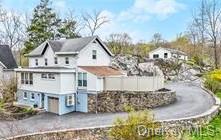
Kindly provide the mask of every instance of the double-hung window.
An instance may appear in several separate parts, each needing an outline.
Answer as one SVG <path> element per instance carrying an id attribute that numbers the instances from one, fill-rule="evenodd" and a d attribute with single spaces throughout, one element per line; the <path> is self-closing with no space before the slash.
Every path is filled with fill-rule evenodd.
<path id="1" fill-rule="evenodd" d="M 54 59 L 54 64 L 58 64 L 58 58 L 56 56 Z"/>
<path id="2" fill-rule="evenodd" d="M 23 99 L 27 99 L 28 97 L 27 92 L 24 92 L 23 95 Z"/>
<path id="3" fill-rule="evenodd" d="M 33 85 L 33 73 L 29 73 L 29 84 L 32 85 Z"/>
<path id="4" fill-rule="evenodd" d="M 87 73 L 85 73 L 79 72 L 78 75 L 78 86 L 81 87 L 87 87 Z"/>
<path id="5" fill-rule="evenodd" d="M 45 66 L 49 65 L 48 64 L 48 60 L 49 59 L 45 58 Z"/>
<path id="6" fill-rule="evenodd" d="M 35 65 L 38 66 L 38 59 L 35 59 Z"/>
<path id="7" fill-rule="evenodd" d="M 69 62 L 69 57 L 65 57 L 65 64 L 67 64 L 68 66 Z"/>
<path id="8" fill-rule="evenodd" d="M 25 73 L 25 84 L 29 84 L 29 78 L 27 77 L 29 77 L 28 73 Z"/>
<path id="9" fill-rule="evenodd" d="M 34 101 L 35 99 L 35 94 L 33 93 L 31 93 L 31 99 L 30 100 Z"/>
<path id="10" fill-rule="evenodd" d="M 96 60 L 97 58 L 97 52 L 98 51 L 94 50 L 92 52 L 92 59 Z"/>
<path id="11" fill-rule="evenodd" d="M 21 73 L 21 84 L 24 84 L 25 83 L 24 74 L 25 73 Z"/>

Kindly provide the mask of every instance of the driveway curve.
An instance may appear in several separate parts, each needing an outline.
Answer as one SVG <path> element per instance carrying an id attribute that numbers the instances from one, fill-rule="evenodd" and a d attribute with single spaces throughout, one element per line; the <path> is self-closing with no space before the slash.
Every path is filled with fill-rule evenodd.
<path id="1" fill-rule="evenodd" d="M 36 132 L 43 131 L 57 130 L 75 128 L 97 127 L 107 125 L 111 125 L 117 117 L 121 117 L 126 118 L 128 113 L 116 113 L 94 114 L 72 113 L 67 115 L 59 116 L 53 114 L 47 113 L 43 113 L 45 114 L 38 115 L 24 120 L 9 122 L 0 121 L 0 139 L 2 134 L 2 136 L 5 136 L 23 134 Z M 176 91 L 177 95 L 177 101 L 173 104 L 153 109 L 153 111 L 157 120 L 177 119 L 187 117 L 198 115 L 207 111 L 213 106 L 214 100 L 212 96 L 205 91 L 200 87 L 200 82 L 193 82 L 189 83 L 181 82 L 175 83 L 167 83 L 166 87 Z"/>

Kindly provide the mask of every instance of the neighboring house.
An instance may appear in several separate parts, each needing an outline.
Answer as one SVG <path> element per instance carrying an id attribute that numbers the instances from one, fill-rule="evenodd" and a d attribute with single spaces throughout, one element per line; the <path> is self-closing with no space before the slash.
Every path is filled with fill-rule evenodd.
<path id="1" fill-rule="evenodd" d="M 73 39 L 65 39 L 53 41 L 46 41 L 26 56 L 29 58 L 29 68 L 20 68 L 16 69 L 17 77 L 18 81 L 17 104 L 25 105 L 44 109 L 49 112 L 55 113 L 60 115 L 75 111 L 84 112 L 88 112 L 87 98 L 89 94 L 97 94 L 103 91 L 104 87 L 104 77 L 113 76 L 122 76 L 123 74 L 118 70 L 111 67 L 111 60 L 113 55 L 103 42 L 102 42 L 98 36 L 88 37 Z"/>
<path id="2" fill-rule="evenodd" d="M 149 53 L 149 58 L 152 59 L 168 59 L 175 58 L 181 60 L 187 60 L 188 58 L 187 54 L 186 53 L 175 49 L 165 48 L 160 47 L 154 50 Z"/>
<path id="3" fill-rule="evenodd" d="M 8 45 L 0 45 L 0 82 L 5 81 L 6 79 L 6 81 L 11 79 L 14 78 L 14 68 L 17 68 L 17 65 L 12 53 L 11 50 Z"/>

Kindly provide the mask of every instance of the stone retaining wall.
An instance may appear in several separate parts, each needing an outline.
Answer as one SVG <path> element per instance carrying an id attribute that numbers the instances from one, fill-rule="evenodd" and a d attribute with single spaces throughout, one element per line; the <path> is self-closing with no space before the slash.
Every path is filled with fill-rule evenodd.
<path id="1" fill-rule="evenodd" d="M 73 129 L 57 131 L 45 132 L 37 133 L 26 135 L 17 136 L 12 138 L 8 138 L 8 140 L 40 140 L 38 139 L 45 140 L 51 140 L 49 139 L 58 140 L 67 140 L 71 139 L 88 140 L 108 140 L 108 132 L 112 126 L 102 126 L 98 127 L 91 128 L 77 129 Z M 160 123 L 162 127 L 162 129 L 166 131 L 166 132 L 175 129 L 176 131 L 178 130 L 180 131 L 192 128 L 197 128 L 202 125 L 209 123 L 219 112 L 220 104 L 220 100 L 213 95 L 214 94 L 208 93 L 211 94 L 214 98 L 214 104 L 212 108 L 206 112 L 202 113 L 202 114 L 190 117 L 168 120 L 161 120 L 155 123 Z"/>
<path id="2" fill-rule="evenodd" d="M 125 105 L 133 107 L 136 110 L 142 110 L 150 108 L 153 108 L 161 106 L 170 104 L 176 101 L 176 94 L 174 91 L 156 92 L 142 92 L 122 91 L 107 91 L 105 92 L 100 93 L 97 95 L 89 94 L 88 97 L 88 108 L 89 112 L 99 112 L 121 112 L 125 111 L 124 109 Z"/>

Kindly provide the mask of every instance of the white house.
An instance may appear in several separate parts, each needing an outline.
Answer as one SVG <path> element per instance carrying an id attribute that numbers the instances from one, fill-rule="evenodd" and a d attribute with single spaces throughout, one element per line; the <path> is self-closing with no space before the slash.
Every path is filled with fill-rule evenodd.
<path id="1" fill-rule="evenodd" d="M 75 111 L 84 112 L 88 112 L 87 103 L 87 98 L 89 94 L 96 94 L 103 91 L 104 85 L 104 77 L 113 76 L 120 76 L 124 75 L 119 70 L 115 69 L 110 66 L 112 57 L 113 55 L 103 42 L 96 35 L 91 37 L 87 37 L 74 39 L 66 39 L 51 41 L 46 41 L 26 56 L 29 58 L 29 68 L 19 68 L 15 70 L 17 75 L 18 84 L 17 101 L 18 104 L 30 106 L 45 109 L 46 111 L 55 113 L 60 115 Z"/>
<path id="2" fill-rule="evenodd" d="M 165 48 L 160 47 L 154 50 L 149 53 L 149 58 L 152 59 L 168 59 L 175 58 L 181 60 L 187 60 L 188 58 L 187 54 L 186 53 L 175 49 Z"/>
<path id="3" fill-rule="evenodd" d="M 14 76 L 14 68 L 17 68 L 17 65 L 12 53 L 11 50 L 8 45 L 0 45 L 0 84 L 3 81 L 12 79 Z"/>

